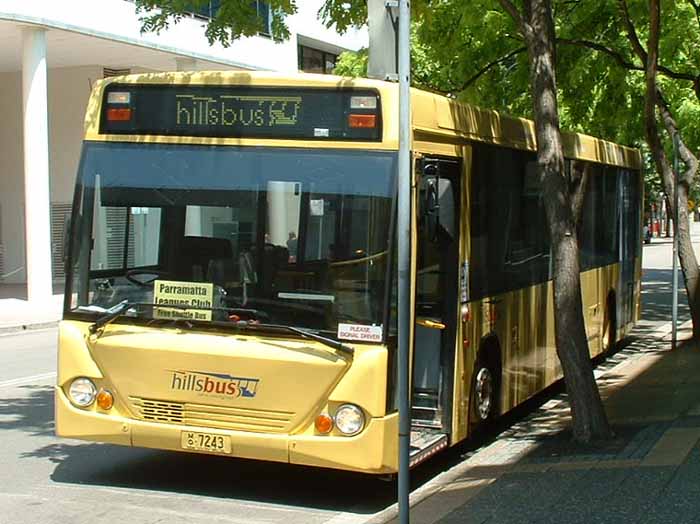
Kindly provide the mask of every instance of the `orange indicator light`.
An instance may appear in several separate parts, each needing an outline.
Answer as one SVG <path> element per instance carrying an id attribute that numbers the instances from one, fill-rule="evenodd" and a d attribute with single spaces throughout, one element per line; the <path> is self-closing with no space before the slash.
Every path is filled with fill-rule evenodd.
<path id="1" fill-rule="evenodd" d="M 372 114 L 349 114 L 348 117 L 348 124 L 350 128 L 376 128 L 376 115 Z"/>
<path id="2" fill-rule="evenodd" d="M 101 389 L 96 398 L 96 402 L 99 407 L 104 410 L 108 410 L 112 408 L 114 400 L 112 395 L 108 390 Z"/>
<path id="3" fill-rule="evenodd" d="M 107 108 L 107 121 L 129 121 L 131 118 L 131 108 Z"/>
<path id="4" fill-rule="evenodd" d="M 316 418 L 315 423 L 315 427 L 318 432 L 324 434 L 328 434 L 333 428 L 334 423 L 332 417 L 326 413 L 322 413 Z"/>

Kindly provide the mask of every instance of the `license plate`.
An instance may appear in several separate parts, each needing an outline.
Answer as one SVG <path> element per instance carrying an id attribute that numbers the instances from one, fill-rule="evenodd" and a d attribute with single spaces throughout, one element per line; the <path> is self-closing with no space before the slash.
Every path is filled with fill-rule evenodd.
<path id="1" fill-rule="evenodd" d="M 231 454 L 232 450 L 230 437 L 225 435 L 197 432 L 185 431 L 181 433 L 181 445 L 184 450 L 205 451 L 213 453 L 227 454 Z"/>

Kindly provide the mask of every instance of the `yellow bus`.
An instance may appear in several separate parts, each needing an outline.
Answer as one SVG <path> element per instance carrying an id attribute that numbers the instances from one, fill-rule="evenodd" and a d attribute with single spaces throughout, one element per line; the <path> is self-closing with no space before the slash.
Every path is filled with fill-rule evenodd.
<path id="1" fill-rule="evenodd" d="M 136 74 L 97 82 L 90 98 L 69 234 L 64 318 L 60 325 L 57 385 L 55 389 L 56 432 L 59 436 L 131 446 L 231 456 L 383 474 L 397 471 L 398 426 L 396 382 L 396 222 L 398 131 L 398 85 L 376 81 L 312 75 L 285 76 L 244 72 Z M 555 351 L 550 249 L 540 187 L 535 172 L 535 137 L 532 123 L 466 105 L 417 89 L 412 91 L 412 363 L 412 465 L 455 443 L 562 377 Z M 603 352 L 627 333 L 639 315 L 641 256 L 641 160 L 638 151 L 579 134 L 565 135 L 567 168 L 586 175 L 587 187 L 579 227 L 584 315 L 592 357 Z"/>

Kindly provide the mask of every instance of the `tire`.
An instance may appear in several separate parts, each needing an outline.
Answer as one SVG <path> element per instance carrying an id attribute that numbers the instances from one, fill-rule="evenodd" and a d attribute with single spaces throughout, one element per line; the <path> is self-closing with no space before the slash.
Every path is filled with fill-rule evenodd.
<path id="1" fill-rule="evenodd" d="M 611 295 L 607 302 L 603 326 L 603 339 L 602 341 L 604 354 L 612 354 L 616 350 L 617 344 L 617 338 L 616 305 L 615 300 Z"/>
<path id="2" fill-rule="evenodd" d="M 472 380 L 470 394 L 470 413 L 471 427 L 479 430 L 489 426 L 497 416 L 500 388 L 500 374 L 496 367 L 493 363 L 482 357 L 480 357 L 475 365 Z"/>

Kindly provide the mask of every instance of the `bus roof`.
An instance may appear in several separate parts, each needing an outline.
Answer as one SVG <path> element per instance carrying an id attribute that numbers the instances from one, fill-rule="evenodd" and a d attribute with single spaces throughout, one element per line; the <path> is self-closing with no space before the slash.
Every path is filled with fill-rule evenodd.
<path id="1" fill-rule="evenodd" d="M 339 147 L 357 149 L 368 149 L 367 141 L 321 141 L 297 139 L 226 138 L 169 136 L 106 135 L 99 132 L 102 101 L 105 88 L 113 83 L 126 84 L 197 85 L 220 86 L 225 85 L 253 87 L 257 86 L 305 88 L 337 88 L 370 89 L 378 92 L 381 99 L 383 129 L 381 141 L 370 143 L 369 148 L 393 150 L 398 149 L 398 111 L 388 111 L 392 107 L 398 107 L 398 84 L 369 79 L 313 74 L 284 74 L 264 72 L 219 71 L 146 73 L 107 78 L 96 82 L 88 106 L 85 123 L 85 140 L 154 142 L 231 145 L 264 145 L 286 147 Z M 414 141 L 448 143 L 456 146 L 476 141 L 534 151 L 536 147 L 534 123 L 530 120 L 508 116 L 457 101 L 438 94 L 412 89 L 412 109 L 413 137 Z M 565 157 L 637 169 L 642 167 L 641 155 L 638 150 L 582 134 L 563 132 Z"/>

